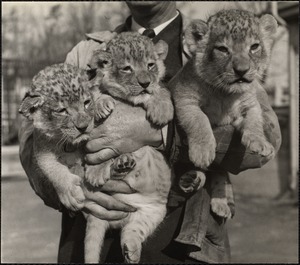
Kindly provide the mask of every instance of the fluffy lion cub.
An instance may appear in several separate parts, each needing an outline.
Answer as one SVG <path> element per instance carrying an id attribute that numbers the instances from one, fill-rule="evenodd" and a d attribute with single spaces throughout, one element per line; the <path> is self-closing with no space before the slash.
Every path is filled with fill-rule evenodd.
<path id="1" fill-rule="evenodd" d="M 187 28 L 185 32 L 185 40 L 192 55 L 191 59 L 173 79 L 169 85 L 174 99 L 176 114 L 180 124 L 187 135 L 189 150 L 189 157 L 195 166 L 205 170 L 211 164 L 215 157 L 216 147 L 216 141 L 213 134 L 214 127 L 232 124 L 242 134 L 242 144 L 255 153 L 270 157 L 274 156 L 274 149 L 264 136 L 262 111 L 256 96 L 257 92 L 263 89 L 260 80 L 269 62 L 271 46 L 277 27 L 277 21 L 270 15 L 264 15 L 260 18 L 247 11 L 237 10 L 223 10 L 210 17 L 207 22 L 200 20 L 193 21 Z"/>

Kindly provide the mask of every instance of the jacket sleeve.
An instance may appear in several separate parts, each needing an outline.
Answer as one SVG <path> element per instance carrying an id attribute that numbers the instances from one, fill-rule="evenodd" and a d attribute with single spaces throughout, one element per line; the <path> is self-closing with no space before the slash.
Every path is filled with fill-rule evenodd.
<path id="1" fill-rule="evenodd" d="M 260 168 L 270 160 L 270 158 L 261 156 L 261 155 L 253 153 L 245 148 L 241 143 L 241 136 L 239 132 L 234 129 L 230 124 L 226 126 L 218 127 L 213 130 L 217 143 L 216 157 L 211 167 L 225 170 L 233 174 L 237 174 L 245 170 L 252 168 Z M 257 97 L 263 111 L 264 127 L 264 132 L 267 139 L 273 146 L 275 149 L 276 154 L 281 146 L 281 134 L 278 119 L 275 113 L 268 102 L 268 97 L 265 91 L 262 88 L 257 91 Z M 168 136 L 168 141 L 167 150 L 170 158 L 170 162 L 173 163 L 180 161 L 184 163 L 190 163 L 188 157 L 188 148 L 185 134 L 179 127 L 174 124 L 169 127 Z"/>

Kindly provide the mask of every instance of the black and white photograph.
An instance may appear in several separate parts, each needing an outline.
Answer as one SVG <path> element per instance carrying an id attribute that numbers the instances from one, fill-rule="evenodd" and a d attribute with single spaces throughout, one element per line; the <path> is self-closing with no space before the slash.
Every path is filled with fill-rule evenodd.
<path id="1" fill-rule="evenodd" d="M 19 1 L 2 1 L 1 136 L 1 263 L 106 264 L 299 264 L 299 1 Z"/>

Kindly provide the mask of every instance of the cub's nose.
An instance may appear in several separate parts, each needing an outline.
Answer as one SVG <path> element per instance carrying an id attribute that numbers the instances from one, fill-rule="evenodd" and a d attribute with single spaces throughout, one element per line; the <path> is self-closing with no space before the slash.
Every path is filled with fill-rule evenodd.
<path id="1" fill-rule="evenodd" d="M 146 81 L 147 82 L 138 82 L 142 88 L 143 87 L 145 90 L 150 84 L 150 82 Z"/>
<path id="2" fill-rule="evenodd" d="M 235 74 L 239 77 L 243 77 L 249 70 L 250 69 L 247 65 L 247 67 L 243 67 L 235 68 L 234 69 Z"/>
<path id="3" fill-rule="evenodd" d="M 74 124 L 76 128 L 80 133 L 84 133 L 87 129 L 91 120 L 91 119 L 88 115 L 82 114 L 78 114 L 77 120 L 74 123 Z"/>
<path id="4" fill-rule="evenodd" d="M 89 125 L 85 125 L 81 126 L 83 125 L 77 126 L 78 125 L 75 126 L 80 133 L 83 133 L 87 130 L 88 126 Z"/>

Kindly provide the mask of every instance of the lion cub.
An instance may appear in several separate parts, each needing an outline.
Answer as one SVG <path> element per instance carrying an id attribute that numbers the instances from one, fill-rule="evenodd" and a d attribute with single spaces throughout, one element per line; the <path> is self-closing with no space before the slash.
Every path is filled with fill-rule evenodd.
<path id="1" fill-rule="evenodd" d="M 135 106 L 142 106 L 146 111 L 147 118 L 156 126 L 161 127 L 172 120 L 174 111 L 170 93 L 163 85 L 160 81 L 165 73 L 165 67 L 163 62 L 167 55 L 168 51 L 168 44 L 161 40 L 155 44 L 148 38 L 135 32 L 125 32 L 119 34 L 106 44 L 104 42 L 101 48 L 95 51 L 90 63 L 89 64 L 91 81 L 100 92 L 96 110 L 99 118 L 106 118 L 114 107 L 114 101 L 113 97 L 131 104 Z M 94 94 L 98 93 L 94 90 Z"/>
<path id="2" fill-rule="evenodd" d="M 142 106 L 146 111 L 146 116 L 154 126 L 160 127 L 165 125 L 172 120 L 174 111 L 170 93 L 160 82 L 164 75 L 165 69 L 163 62 L 167 55 L 168 47 L 166 43 L 162 41 L 155 44 L 148 38 L 132 31 L 119 34 L 95 52 L 89 65 L 93 94 L 97 97 L 96 104 L 96 114 L 99 120 L 105 118 L 113 111 L 115 104 L 113 97 L 136 106 Z M 142 244 L 155 230 L 165 217 L 167 200 L 171 182 L 171 171 L 164 157 L 160 152 L 149 146 L 146 146 L 130 154 L 122 155 L 115 160 L 110 179 L 125 181 L 137 193 L 131 194 L 114 194 L 113 197 L 137 208 L 136 212 L 131 213 L 121 221 L 111 221 L 101 220 L 90 215 L 87 220 L 87 232 L 85 242 L 85 263 L 98 263 L 105 234 L 109 228 L 121 229 L 121 246 L 126 263 L 138 263 L 140 259 Z M 104 182 L 98 174 L 86 174 L 86 180 L 93 185 Z"/>
<path id="3" fill-rule="evenodd" d="M 19 112 L 33 122 L 34 131 L 33 129 L 34 141 L 33 145 L 34 153 L 34 157 L 32 163 L 36 165 L 41 174 L 45 179 L 40 179 L 41 183 L 46 183 L 49 188 L 51 196 L 58 197 L 61 203 L 69 210 L 76 211 L 80 209 L 84 206 L 83 202 L 85 198 L 80 186 L 82 181 L 81 177 L 71 172 L 65 160 L 66 154 L 64 147 L 68 144 L 79 147 L 89 139 L 89 134 L 94 127 L 94 119 L 93 100 L 86 86 L 88 82 L 88 77 L 83 70 L 67 64 L 57 64 L 47 67 L 41 71 L 33 78 L 31 88 L 26 94 L 20 106 Z M 80 167 L 82 157 L 79 152 L 74 156 L 74 160 Z"/>
<path id="4" fill-rule="evenodd" d="M 205 170 L 215 158 L 216 144 L 212 128 L 231 124 L 242 133 L 242 143 L 250 150 L 263 156 L 274 156 L 274 149 L 264 136 L 262 111 L 256 96 L 257 91 L 263 89 L 260 81 L 265 69 L 268 65 L 272 41 L 276 32 L 277 24 L 275 19 L 270 15 L 263 15 L 260 19 L 248 11 L 236 10 L 223 10 L 210 17 L 207 22 L 196 20 L 192 21 L 185 31 L 185 41 L 193 57 L 173 79 L 169 85 L 174 99 L 176 114 L 180 124 L 187 136 L 189 149 L 189 157 L 195 166 Z M 189 182 L 199 184 L 199 178 L 206 178 L 201 172 L 197 171 L 198 178 Z M 213 187 L 213 196 L 218 187 Z M 213 197 L 212 205 L 217 202 Z M 212 185 L 217 185 L 213 178 Z M 229 183 L 225 180 L 218 183 Z"/>

